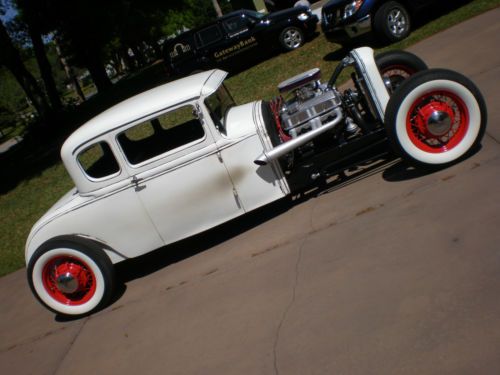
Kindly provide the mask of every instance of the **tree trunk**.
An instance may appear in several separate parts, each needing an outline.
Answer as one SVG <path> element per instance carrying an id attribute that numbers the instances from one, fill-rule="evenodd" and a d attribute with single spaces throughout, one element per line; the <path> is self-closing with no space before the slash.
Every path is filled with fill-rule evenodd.
<path id="1" fill-rule="evenodd" d="M 55 111 L 62 107 L 61 100 L 58 92 L 56 86 L 53 76 L 52 70 L 46 54 L 41 34 L 34 24 L 30 22 L 28 25 L 28 30 L 32 41 L 36 59 L 39 67 L 41 76 L 44 82 L 47 94 L 52 107 Z"/>
<path id="2" fill-rule="evenodd" d="M 96 51 L 88 50 L 82 51 L 85 64 L 89 72 L 98 91 L 101 92 L 106 90 L 112 86 L 112 83 L 107 74 L 102 60 Z"/>
<path id="3" fill-rule="evenodd" d="M 212 0 L 213 6 L 217 15 L 217 17 L 222 17 L 223 15 L 223 13 L 220 6 L 218 2 L 218 0 Z"/>
<path id="4" fill-rule="evenodd" d="M 74 73 L 72 68 L 68 65 L 66 58 L 62 54 L 60 46 L 57 38 L 54 38 L 54 43 L 59 60 L 64 69 L 66 76 L 68 80 L 72 85 L 75 91 L 81 102 L 85 101 L 86 99 L 77 78 Z"/>
<path id="5" fill-rule="evenodd" d="M 0 22 L 0 49 L 2 52 L 0 56 L 0 62 L 9 69 L 23 89 L 35 108 L 39 115 L 43 119 L 47 119 L 51 112 L 49 105 L 46 101 L 43 93 L 35 79 L 25 67 L 18 52 L 14 46 L 2 22 Z"/>

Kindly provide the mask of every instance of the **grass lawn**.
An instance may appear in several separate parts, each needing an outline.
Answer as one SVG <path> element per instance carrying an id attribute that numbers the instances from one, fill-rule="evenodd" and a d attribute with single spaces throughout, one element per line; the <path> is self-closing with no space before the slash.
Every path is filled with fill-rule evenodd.
<path id="1" fill-rule="evenodd" d="M 73 186 L 62 164 L 60 162 L 50 164 L 42 170 L 32 174 L 0 197 L 0 277 L 24 266 L 24 248 L 26 239 L 32 226 L 43 214 L 49 208 L 65 193 Z M 282 54 L 259 64 L 229 79 L 227 84 L 237 102 L 241 104 L 250 101 L 263 98 L 270 98 L 277 94 L 276 87 L 279 82 L 303 71 L 316 67 L 322 68 L 323 80 L 327 80 L 332 73 L 338 61 L 345 53 L 335 53 L 340 47 L 327 41 L 320 35 L 298 50 L 286 54 Z M 500 5 L 500 0 L 475 0 L 450 13 L 432 21 L 424 25 L 412 33 L 409 38 L 399 43 L 394 44 L 383 49 L 403 49 L 413 44 L 453 25 Z"/>

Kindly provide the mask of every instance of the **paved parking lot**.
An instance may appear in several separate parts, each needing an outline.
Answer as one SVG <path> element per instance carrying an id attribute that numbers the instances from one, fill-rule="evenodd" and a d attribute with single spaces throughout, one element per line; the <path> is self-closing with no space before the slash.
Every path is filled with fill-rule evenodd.
<path id="1" fill-rule="evenodd" d="M 434 67 L 448 67 L 464 73 L 477 83 L 488 102 L 489 122 L 482 149 L 466 161 L 440 172 L 423 175 L 398 163 L 376 166 L 372 170 L 321 194 L 295 203 L 280 202 L 215 231 L 141 259 L 120 269 L 127 286 L 110 307 L 88 318 L 64 322 L 40 307 L 30 294 L 23 269 L 0 279 L 0 368 L 3 374 L 87 374 L 91 373 L 150 374 L 500 374 L 500 173 L 500 90 L 498 84 L 500 76 L 500 8 L 441 33 L 410 48 Z"/>

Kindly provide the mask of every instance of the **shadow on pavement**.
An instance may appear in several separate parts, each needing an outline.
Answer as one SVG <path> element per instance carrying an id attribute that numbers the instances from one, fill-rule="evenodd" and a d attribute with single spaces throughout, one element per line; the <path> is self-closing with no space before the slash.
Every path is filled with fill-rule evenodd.
<path id="1" fill-rule="evenodd" d="M 283 213 L 291 208 L 296 203 L 287 198 L 284 198 L 278 201 L 244 215 L 231 221 L 199 234 L 166 246 L 136 258 L 130 259 L 116 265 L 117 276 L 120 283 L 125 283 L 140 278 L 153 273 L 170 265 L 191 257 L 224 242 L 265 222 Z"/>
<path id="2" fill-rule="evenodd" d="M 264 223 L 282 214 L 295 206 L 315 197 L 335 191 L 360 180 L 381 172 L 395 162 L 393 157 L 388 155 L 387 157 L 370 160 L 341 172 L 337 175 L 330 177 L 325 183 L 318 186 L 313 186 L 295 195 L 291 198 L 287 197 L 263 207 L 202 233 L 163 247 L 139 257 L 124 261 L 116 265 L 117 276 L 119 283 L 124 284 L 133 280 L 144 277 L 168 266 L 189 258 L 205 251 Z"/>

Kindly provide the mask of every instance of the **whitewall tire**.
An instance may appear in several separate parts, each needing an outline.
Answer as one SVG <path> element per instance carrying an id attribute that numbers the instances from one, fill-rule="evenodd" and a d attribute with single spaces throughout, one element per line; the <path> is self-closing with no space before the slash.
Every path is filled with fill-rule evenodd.
<path id="1" fill-rule="evenodd" d="M 442 166 L 455 162 L 464 156 L 480 142 L 484 134 L 487 117 L 485 102 L 478 89 L 470 80 L 458 73 L 442 69 L 430 69 L 414 75 L 405 80 L 391 97 L 386 108 L 385 123 L 389 138 L 394 148 L 401 157 L 414 164 L 429 166 Z"/>
<path id="2" fill-rule="evenodd" d="M 53 311 L 65 315 L 84 315 L 94 311 L 108 302 L 112 295 L 114 282 L 114 271 L 111 262 L 105 253 L 92 242 L 56 240 L 42 245 L 32 256 L 28 266 L 28 279 L 31 289 L 40 302 Z"/>

